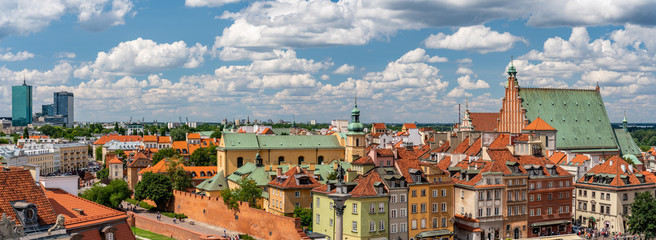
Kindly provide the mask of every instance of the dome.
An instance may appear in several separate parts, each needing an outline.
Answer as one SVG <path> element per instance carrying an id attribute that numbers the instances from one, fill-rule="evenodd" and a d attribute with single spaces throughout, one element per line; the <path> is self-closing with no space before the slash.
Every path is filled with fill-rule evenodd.
<path id="1" fill-rule="evenodd" d="M 507 73 L 512 76 L 516 75 L 517 72 L 516 69 L 512 63 L 511 61 L 511 65 L 508 67 L 507 72 Z"/>
<path id="2" fill-rule="evenodd" d="M 359 116 L 360 112 L 359 110 L 356 105 L 352 111 L 351 110 L 352 116 L 354 114 L 358 114 Z"/>
<path id="3" fill-rule="evenodd" d="M 364 125 L 362 123 L 356 122 L 351 122 L 353 123 L 349 123 L 347 128 L 349 132 L 362 132 L 364 128 Z M 358 109 L 353 109 L 356 110 Z"/>

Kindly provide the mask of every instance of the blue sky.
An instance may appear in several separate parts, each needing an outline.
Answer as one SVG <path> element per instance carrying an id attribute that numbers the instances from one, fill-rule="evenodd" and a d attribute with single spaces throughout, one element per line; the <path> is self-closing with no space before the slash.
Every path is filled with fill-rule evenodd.
<path id="1" fill-rule="evenodd" d="M 620 121 L 625 110 L 631 122 L 652 122 L 656 114 L 647 111 L 656 101 L 656 96 L 650 89 L 655 84 L 656 18 L 651 17 L 656 5 L 646 0 L 620 4 L 614 1 L 404 1 L 392 0 L 310 1 L 288 0 L 254 1 L 224 0 L 153 1 L 143 0 L 70 0 L 24 1 L 16 0 L 0 4 L 0 38 L 0 106 L 0 116 L 9 116 L 11 112 L 11 86 L 21 83 L 24 77 L 35 87 L 34 111 L 52 101 L 52 92 L 62 90 L 75 92 L 76 121 L 126 121 L 130 118 L 173 122 L 180 116 L 196 121 L 220 121 L 224 118 L 290 119 L 293 114 L 298 121 L 347 119 L 356 91 L 363 122 L 455 122 L 458 116 L 457 104 L 464 104 L 466 96 L 473 112 L 499 112 L 505 78 L 504 71 L 513 55 L 520 86 L 542 87 L 593 88 L 598 81 L 611 121 Z"/>

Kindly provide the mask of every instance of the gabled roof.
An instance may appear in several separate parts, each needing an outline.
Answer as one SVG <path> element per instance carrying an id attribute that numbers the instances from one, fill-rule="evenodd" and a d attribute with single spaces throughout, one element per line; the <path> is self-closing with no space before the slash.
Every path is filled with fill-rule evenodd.
<path id="1" fill-rule="evenodd" d="M 582 177 L 577 182 L 577 184 L 585 184 L 618 187 L 623 187 L 645 185 L 652 185 L 656 182 L 650 177 L 646 177 L 635 168 L 629 167 L 632 166 L 619 156 L 613 156 L 601 164 L 597 165 L 592 168 Z M 641 183 L 639 177 L 644 178 L 644 182 Z M 623 182 L 627 180 L 627 183 Z"/>
<path id="2" fill-rule="evenodd" d="M 109 134 L 103 136 L 97 140 L 92 144 L 97 145 L 103 145 L 112 140 L 113 140 L 121 142 L 138 142 L 142 141 L 142 137 L 141 137 L 137 135 L 123 135 L 113 134 Z"/>
<path id="3" fill-rule="evenodd" d="M 383 157 L 393 157 L 394 155 L 394 151 L 393 153 L 392 149 L 376 149 L 376 152 L 378 156 Z"/>
<path id="4" fill-rule="evenodd" d="M 157 142 L 158 138 L 158 136 L 154 135 L 144 135 L 143 138 L 143 142 Z"/>
<path id="5" fill-rule="evenodd" d="M 158 143 L 171 143 L 172 141 L 171 137 L 169 136 L 159 136 L 158 141 Z"/>
<path id="6" fill-rule="evenodd" d="M 211 177 L 212 178 L 207 179 L 196 186 L 196 188 L 201 190 L 208 191 L 219 191 L 229 187 L 228 186 L 227 181 L 223 173 L 223 171 L 220 171 L 220 172 Z"/>
<path id="7" fill-rule="evenodd" d="M 482 147 L 481 138 L 479 138 L 463 153 L 466 154 L 468 156 L 478 156 L 480 152 Z"/>
<path id="8" fill-rule="evenodd" d="M 640 148 L 638 147 L 630 133 L 626 131 L 623 129 L 614 129 L 614 131 L 620 150 L 621 154 L 624 155 L 631 154 L 636 156 L 640 156 L 642 152 Z M 634 164 L 642 164 L 642 163 L 638 161 L 639 162 L 634 162 Z"/>
<path id="9" fill-rule="evenodd" d="M 560 164 L 562 165 L 567 164 L 567 154 L 566 154 L 562 152 L 555 152 L 548 158 L 552 163 L 556 164 Z"/>
<path id="10" fill-rule="evenodd" d="M 120 161 L 116 155 L 113 155 L 111 159 L 108 162 L 108 164 L 122 164 L 123 162 L 121 160 Z"/>
<path id="11" fill-rule="evenodd" d="M 88 226 L 100 225 L 105 222 L 127 219 L 127 215 L 123 212 L 119 211 L 113 209 L 80 197 L 68 193 L 58 188 L 47 188 L 45 193 L 49 201 L 53 207 L 56 214 L 61 214 L 65 216 L 64 226 L 67 228 L 78 228 Z M 130 237 L 126 235 L 124 239 L 134 239 L 133 235 Z M 83 213 L 82 213 L 75 209 L 83 210 Z"/>
<path id="12" fill-rule="evenodd" d="M 535 119 L 539 116 L 547 123 L 558 131 L 556 146 L 557 149 L 617 149 L 618 147 L 600 92 L 593 90 L 565 89 L 533 88 L 520 88 L 519 93 L 522 99 L 522 106 L 526 111 L 524 116 L 528 119 Z"/>
<path id="13" fill-rule="evenodd" d="M 408 129 L 415 129 L 417 128 L 416 124 L 412 123 L 405 123 L 404 125 L 403 123 L 403 128 Z"/>
<path id="14" fill-rule="evenodd" d="M 374 123 L 373 122 L 372 127 L 377 129 L 382 130 L 386 129 L 386 125 L 383 123 Z"/>
<path id="15" fill-rule="evenodd" d="M 499 113 L 498 112 L 494 113 L 478 113 L 470 112 L 469 115 L 471 120 L 474 127 L 474 131 L 494 132 L 497 127 L 497 121 L 499 117 Z"/>
<path id="16" fill-rule="evenodd" d="M 581 154 L 577 154 L 569 163 L 569 165 L 574 165 L 579 166 L 583 164 L 586 160 L 587 161 L 591 159 L 586 156 Z"/>
<path id="17" fill-rule="evenodd" d="M 354 197 L 358 197 L 377 196 L 385 193 L 389 191 L 385 185 L 383 180 L 377 171 L 369 171 L 364 175 L 356 180 L 357 184 L 350 193 Z M 380 184 L 383 188 L 384 193 L 378 193 L 375 185 Z"/>
<path id="18" fill-rule="evenodd" d="M 17 224 L 21 224 L 11 203 L 17 201 L 23 201 L 36 205 L 37 211 L 38 221 L 40 225 L 47 225 L 54 224 L 56 220 L 56 214 L 46 196 L 42 188 L 36 184 L 29 171 L 21 168 L 5 167 L 0 169 L 0 213 L 3 213 L 15 220 Z"/>
<path id="19" fill-rule="evenodd" d="M 511 138 L 509 134 L 501 134 L 487 147 L 491 149 L 494 148 L 507 148 L 508 145 L 510 145 Z"/>
<path id="20" fill-rule="evenodd" d="M 351 163 L 354 165 L 375 165 L 372 158 L 368 156 L 364 156 L 360 157 Z"/>
<path id="21" fill-rule="evenodd" d="M 530 136 L 532 135 L 526 134 L 521 134 L 513 138 L 513 141 L 516 142 L 528 142 L 530 140 Z"/>
<path id="22" fill-rule="evenodd" d="M 305 170 L 299 166 L 296 166 L 291 168 L 286 172 L 280 176 L 278 176 L 267 184 L 273 186 L 280 188 L 291 189 L 312 189 L 317 187 L 321 185 L 319 181 L 315 179 L 313 175 L 308 174 L 306 170 Z M 307 184 L 303 184 L 301 180 L 307 180 Z"/>
<path id="23" fill-rule="evenodd" d="M 449 141 L 445 141 L 444 143 L 435 149 L 430 152 L 437 153 L 444 153 L 448 151 L 450 147 L 450 143 Z"/>
<path id="24" fill-rule="evenodd" d="M 187 135 L 187 139 L 200 139 L 201 137 L 199 133 L 188 133 Z"/>
<path id="25" fill-rule="evenodd" d="M 554 128 L 542 119 L 543 118 L 538 117 L 534 120 L 522 130 L 527 131 L 556 131 L 556 129 Z"/>

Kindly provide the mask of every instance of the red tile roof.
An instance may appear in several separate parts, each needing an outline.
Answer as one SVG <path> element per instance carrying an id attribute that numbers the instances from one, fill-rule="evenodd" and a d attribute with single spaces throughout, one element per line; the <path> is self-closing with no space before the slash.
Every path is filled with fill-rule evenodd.
<path id="1" fill-rule="evenodd" d="M 146 142 L 157 142 L 158 137 L 154 135 L 144 135 L 143 137 L 143 141 Z"/>
<path id="2" fill-rule="evenodd" d="M 184 166 L 183 164 L 183 168 L 186 172 L 195 174 L 195 176 L 192 176 L 192 179 L 207 179 L 212 177 L 216 172 L 216 166 Z M 163 159 L 153 166 L 146 168 L 142 169 L 138 174 L 143 174 L 147 172 L 160 173 L 167 173 L 169 168 L 168 163 L 171 163 L 173 161 L 179 161 L 175 159 Z M 209 171 L 212 175 L 207 174 Z"/>
<path id="3" fill-rule="evenodd" d="M 466 155 L 469 156 L 475 156 L 479 155 L 480 152 L 482 147 L 481 140 L 482 142 L 481 138 L 478 138 L 465 152 Z"/>
<path id="4" fill-rule="evenodd" d="M 394 152 L 390 149 L 376 149 L 376 152 L 378 156 L 385 157 L 392 157 L 394 156 Z"/>
<path id="5" fill-rule="evenodd" d="M 171 142 L 171 137 L 169 136 L 160 136 L 158 139 L 158 143 L 171 143 L 172 141 Z"/>
<path id="6" fill-rule="evenodd" d="M 570 162 L 569 164 L 571 165 L 575 165 L 579 166 L 583 164 L 586 160 L 587 161 L 591 159 L 586 156 L 587 155 L 577 154 Z"/>
<path id="7" fill-rule="evenodd" d="M 455 154 L 464 154 L 465 152 L 469 147 L 469 137 L 467 137 L 454 149 L 452 153 Z"/>
<path id="8" fill-rule="evenodd" d="M 501 134 L 487 147 L 491 149 L 494 148 L 507 148 L 508 145 L 510 145 L 510 138 L 509 134 Z"/>
<path id="9" fill-rule="evenodd" d="M 382 130 L 386 129 L 386 125 L 383 123 L 374 123 L 373 122 L 372 127 L 377 129 L 378 130 Z"/>
<path id="10" fill-rule="evenodd" d="M 618 187 L 623 186 L 639 185 L 642 184 L 636 176 L 635 174 L 641 173 L 636 169 L 630 170 L 629 165 L 625 160 L 618 156 L 613 156 L 607 160 L 603 163 L 595 166 L 586 173 L 586 175 L 591 174 L 607 174 L 613 177 L 613 178 L 609 185 L 610 186 Z M 581 183 L 582 184 L 591 183 L 597 185 L 599 185 L 594 182 L 595 178 L 591 176 L 588 181 L 585 181 L 586 176 L 582 176 L 577 182 L 577 184 Z M 645 176 L 645 184 L 653 184 L 655 183 L 653 179 Z M 628 180 L 628 184 L 621 181 L 623 175 Z M 623 165 L 624 169 L 621 169 Z"/>
<path id="11" fill-rule="evenodd" d="M 356 179 L 357 184 L 350 193 L 354 197 L 378 196 L 379 195 L 376 190 L 374 184 L 378 182 L 382 184 L 384 191 L 388 191 L 386 186 L 382 183 L 384 182 L 380 176 L 377 171 L 370 171 L 361 177 Z"/>
<path id="12" fill-rule="evenodd" d="M 188 133 L 187 136 L 188 139 L 201 139 L 200 133 Z"/>
<path id="13" fill-rule="evenodd" d="M 530 138 L 528 138 L 532 135 L 528 134 L 521 134 L 517 136 L 513 139 L 513 141 L 518 142 L 528 142 Z"/>
<path id="14" fill-rule="evenodd" d="M 530 123 L 530 124 L 526 126 L 523 130 L 530 131 L 556 131 L 556 129 L 551 126 L 539 117 L 537 117 L 537 118 Z"/>
<path id="15" fill-rule="evenodd" d="M 548 158 L 552 163 L 557 164 L 566 164 L 567 162 L 567 154 L 566 154 L 562 152 L 555 152 Z"/>
<path id="16" fill-rule="evenodd" d="M 105 135 L 100 138 L 93 143 L 95 145 L 103 145 L 112 140 L 123 142 L 138 142 L 142 141 L 142 137 L 141 137 L 137 135 L 126 135 L 108 134 L 110 135 Z"/>
<path id="17" fill-rule="evenodd" d="M 372 158 L 368 156 L 362 156 L 364 157 L 360 157 L 351 163 L 351 164 L 360 165 L 372 165 L 376 164 L 374 163 Z"/>
<path id="18" fill-rule="evenodd" d="M 403 127 L 406 129 L 415 129 L 417 128 L 416 124 L 412 123 L 407 123 L 403 124 Z"/>
<path id="19" fill-rule="evenodd" d="M 21 224 L 14 209 L 11 205 L 12 202 L 17 201 L 23 201 L 36 205 L 37 211 L 38 221 L 40 225 L 47 225 L 54 224 L 56 220 L 56 214 L 46 196 L 42 188 L 36 184 L 29 171 L 21 168 L 5 167 L 0 169 L 0 213 L 4 213 L 9 217 L 15 220 L 17 224 Z"/>
<path id="20" fill-rule="evenodd" d="M 119 159 L 118 158 L 116 155 L 113 155 L 111 159 L 108 162 L 108 164 L 122 164 L 123 162 Z"/>
<path id="21" fill-rule="evenodd" d="M 53 189 L 49 188 L 44 192 L 57 214 L 63 214 L 65 217 L 65 228 L 76 228 L 97 225 L 99 225 L 105 222 L 123 219 L 127 219 L 125 213 L 96 203 L 68 193 L 58 188 Z M 83 210 L 83 212 L 76 211 L 75 209 Z"/>
<path id="22" fill-rule="evenodd" d="M 444 143 L 432 151 L 430 152 L 439 153 L 444 153 L 448 151 L 450 147 L 450 143 L 449 141 L 445 141 Z"/>
<path id="23" fill-rule="evenodd" d="M 317 180 L 304 169 L 298 166 L 292 167 L 286 172 L 284 174 L 269 182 L 268 185 L 275 186 L 280 188 L 295 189 L 312 189 L 321 186 L 321 183 Z M 300 184 L 299 178 L 307 178 L 310 184 Z"/>
<path id="24" fill-rule="evenodd" d="M 470 118 L 475 131 L 479 131 L 492 132 L 497 128 L 497 120 L 499 117 L 499 113 L 472 113 L 474 112 L 470 113 Z"/>

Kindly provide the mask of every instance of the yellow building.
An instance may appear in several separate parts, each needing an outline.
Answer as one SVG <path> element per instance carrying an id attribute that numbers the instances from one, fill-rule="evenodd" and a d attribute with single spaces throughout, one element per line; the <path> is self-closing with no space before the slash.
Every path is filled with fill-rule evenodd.
<path id="1" fill-rule="evenodd" d="M 299 207 L 304 208 L 311 208 L 312 200 L 311 189 L 322 185 L 313 175 L 314 169 L 309 169 L 304 169 L 299 166 L 295 166 L 285 173 L 276 177 L 275 179 L 268 183 L 269 199 L 268 212 L 279 215 L 292 216 L 295 208 Z M 315 166 L 311 165 L 312 168 Z"/>
<path id="2" fill-rule="evenodd" d="M 336 136 L 310 135 L 259 135 L 248 133 L 234 133 L 224 132 L 217 149 L 217 164 L 218 172 L 223 171 L 227 176 L 231 174 L 240 167 L 249 162 L 255 163 L 255 156 L 259 153 L 263 160 L 263 165 L 281 165 L 294 164 L 292 165 L 322 164 L 344 159 L 344 149 L 339 143 Z"/>
<path id="3" fill-rule="evenodd" d="M 35 165 L 39 166 L 40 170 L 40 174 L 43 175 L 49 174 L 54 172 L 59 169 L 55 167 L 55 156 L 54 152 L 49 149 L 41 149 L 37 152 L 33 152 L 28 154 L 27 155 L 28 164 Z"/>
<path id="4" fill-rule="evenodd" d="M 65 172 L 69 172 L 74 170 L 78 170 L 86 167 L 89 161 L 88 146 L 84 144 L 76 143 L 69 143 L 65 144 L 56 144 L 60 152 L 60 156 L 61 170 Z"/>
<path id="5" fill-rule="evenodd" d="M 365 135 L 363 132 L 364 126 L 359 120 L 360 111 L 357 107 L 357 102 L 356 102 L 353 110 L 351 111 L 352 119 L 347 128 L 348 132 L 346 133 L 345 152 L 346 162 L 352 162 L 362 156 L 365 156 L 365 150 L 366 146 L 365 139 Z"/>

